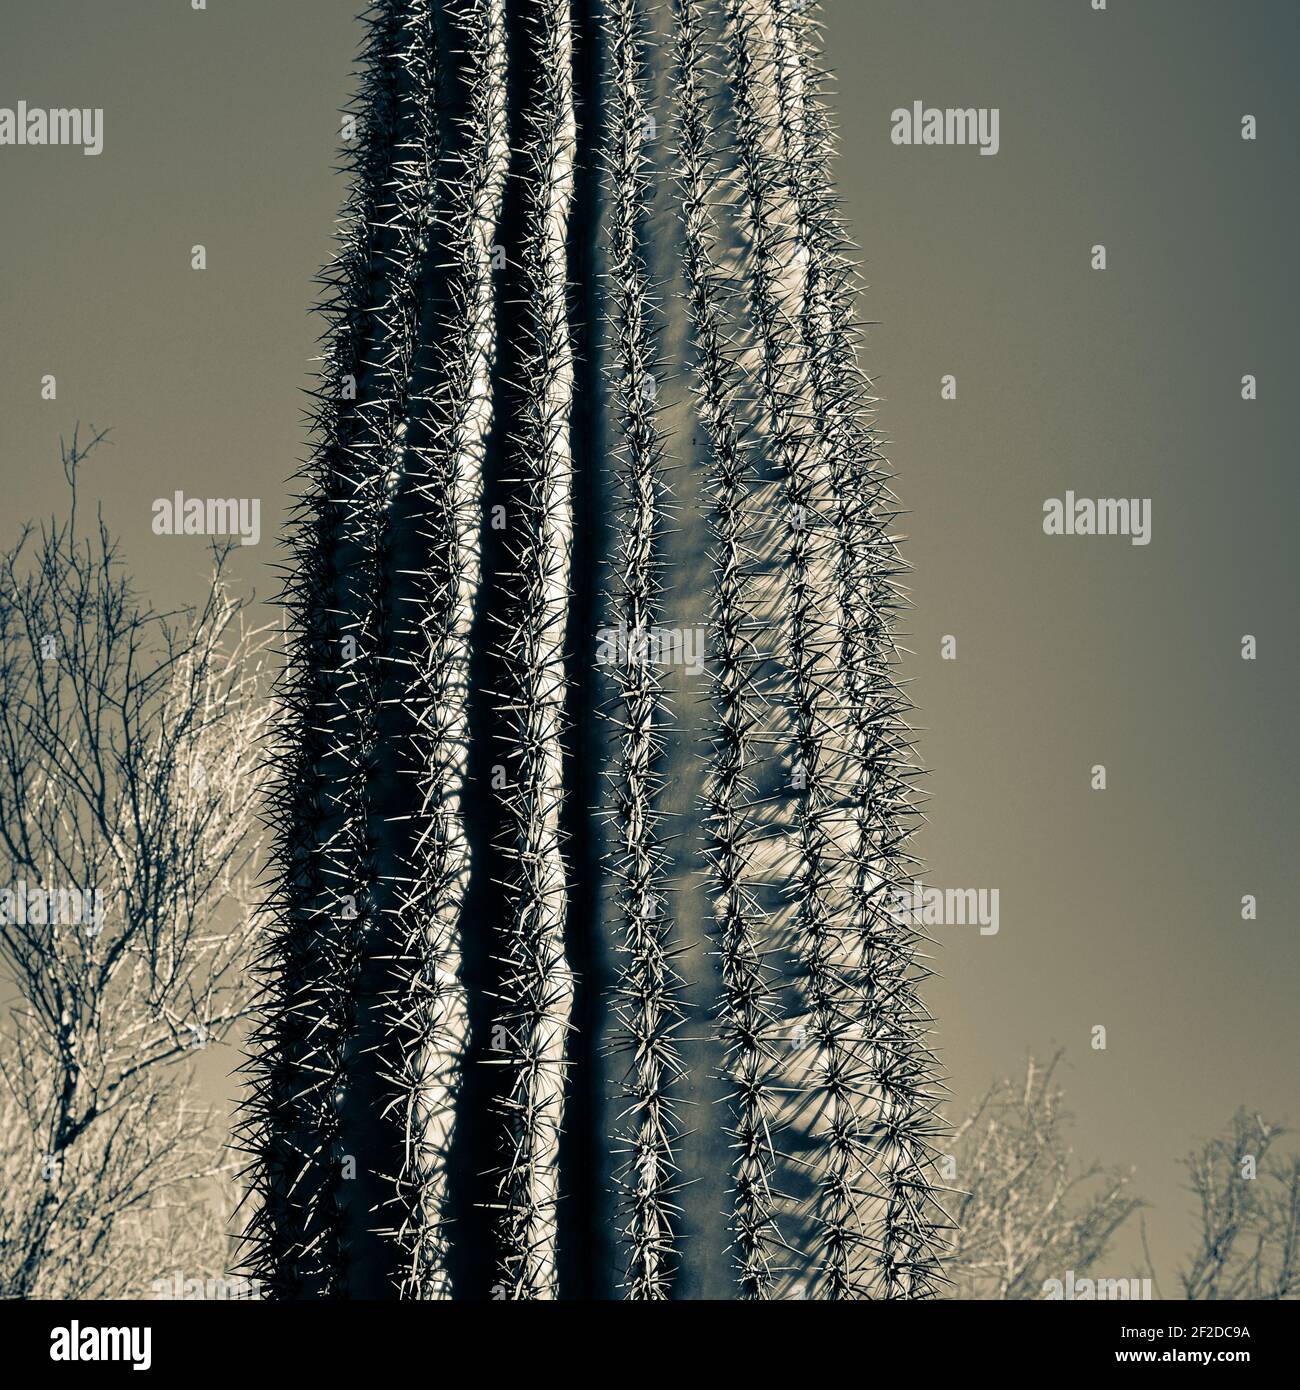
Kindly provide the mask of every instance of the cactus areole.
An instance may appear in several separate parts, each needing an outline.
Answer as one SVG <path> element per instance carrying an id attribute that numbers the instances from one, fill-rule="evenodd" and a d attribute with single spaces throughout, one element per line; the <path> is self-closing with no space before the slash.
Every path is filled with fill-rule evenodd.
<path id="1" fill-rule="evenodd" d="M 941 1290 L 945 1220 L 934 1171 L 939 1089 L 923 1002 L 923 941 L 897 890 L 911 881 L 915 761 L 891 628 L 903 598 L 889 475 L 874 443 L 871 387 L 858 362 L 854 265 L 836 210 L 813 6 L 792 0 L 382 0 L 367 14 L 356 107 L 343 131 L 351 182 L 337 258 L 322 277 L 327 334 L 286 571 L 287 655 L 274 803 L 276 853 L 260 1022 L 252 1041 L 245 1141 L 252 1156 L 248 1268 L 275 1298 L 919 1298 Z"/>

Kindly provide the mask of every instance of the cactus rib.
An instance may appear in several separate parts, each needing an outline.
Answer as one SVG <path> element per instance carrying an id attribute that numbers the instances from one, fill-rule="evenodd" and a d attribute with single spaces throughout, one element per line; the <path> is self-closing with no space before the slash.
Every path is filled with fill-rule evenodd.
<path id="1" fill-rule="evenodd" d="M 440 179 L 443 194 L 425 235 L 445 234 L 450 265 L 445 304 L 437 304 L 430 339 L 428 437 L 412 444 L 418 456 L 416 487 L 423 508 L 418 523 L 429 539 L 428 566 L 415 575 L 416 634 L 406 701 L 412 711 L 418 811 L 399 913 L 402 930 L 398 976 L 391 1008 L 402 1041 L 397 1090 L 403 1110 L 404 1161 L 400 1180 L 405 1293 L 425 1299 L 450 1296 L 446 1265 L 447 1165 L 468 1031 L 466 992 L 459 971 L 461 913 L 471 865 L 463 818 L 468 739 L 469 634 L 478 590 L 483 457 L 492 413 L 490 373 L 496 356 L 492 261 L 507 169 L 505 19 L 502 0 L 467 0 L 444 11 L 448 45 L 464 54 L 460 79 L 469 97 L 461 120 L 464 145 L 451 151 Z"/>
<path id="2" fill-rule="evenodd" d="M 567 305 L 567 241 L 576 139 L 570 11 L 564 0 L 538 0 L 531 17 L 536 47 L 535 88 L 530 94 L 524 271 L 528 288 L 529 352 L 523 419 L 515 450 L 525 492 L 512 578 L 511 630 L 503 651 L 510 683 L 505 711 L 514 727 L 517 771 L 509 808 L 512 825 L 512 920 L 499 993 L 514 1047 L 505 1102 L 505 1159 L 499 1187 L 500 1284 L 510 1298 L 550 1298 L 556 1293 L 556 1213 L 559 1135 L 564 1105 L 566 1040 L 574 989 L 565 950 L 566 877 L 559 822 L 563 783 L 561 742 L 565 695 L 564 633 L 568 611 L 572 527 L 570 418 L 573 372 Z"/>
<path id="3" fill-rule="evenodd" d="M 673 1149 L 678 1127 L 672 1111 L 671 1086 L 683 1071 L 672 1037 L 681 1022 L 677 977 L 671 962 L 670 925 L 655 802 L 665 698 L 652 663 L 633 647 L 620 655 L 615 674 L 620 700 L 618 750 L 610 776 L 616 799 L 619 880 L 625 949 L 629 958 L 618 983 L 620 1039 L 631 1055 L 624 1090 L 628 1099 L 617 1141 L 626 1155 L 616 1178 L 626 1213 L 623 1235 L 628 1248 L 625 1290 L 634 1299 L 664 1299 L 670 1288 L 674 1238 L 670 1210 L 677 1167 Z M 648 274 L 640 248 L 646 196 L 641 18 L 636 0 L 612 0 L 607 18 L 612 66 L 610 105 L 612 134 L 607 173 L 612 210 L 609 236 L 616 393 L 622 416 L 620 491 L 624 498 L 620 523 L 616 619 L 633 645 L 657 623 L 656 531 L 660 514 L 662 439 L 657 423 L 656 359 Z"/>
<path id="4" fill-rule="evenodd" d="M 757 830 L 746 806 L 754 790 L 747 774 L 756 727 L 752 704 L 757 697 L 750 673 L 754 660 L 747 540 L 751 466 L 736 405 L 738 387 L 728 355 L 721 303 L 726 291 L 715 263 L 710 205 L 717 179 L 704 83 L 705 41 L 698 0 L 674 0 L 676 70 L 681 103 L 679 150 L 685 269 L 696 359 L 698 406 L 710 448 L 711 491 L 714 498 L 714 669 L 712 677 L 715 763 L 705 806 L 719 951 L 723 969 L 722 1029 L 727 1061 L 734 1157 L 731 1225 L 739 1286 L 744 1297 L 769 1297 L 775 1282 L 773 1259 L 779 1240 L 772 1187 L 775 1160 L 772 1136 L 777 1110 L 771 1087 L 776 1004 L 765 971 L 761 912 L 750 888 L 752 843 Z"/>
<path id="5" fill-rule="evenodd" d="M 814 1095 L 817 1187 L 811 1216 L 820 1232 L 817 1271 L 829 1298 L 851 1297 L 860 1292 L 855 1271 L 862 1257 L 861 1205 L 865 1190 L 866 1156 L 863 1118 L 869 1099 L 864 1053 L 857 1042 L 864 1008 L 855 964 L 844 939 L 836 872 L 844 857 L 834 829 L 841 816 L 841 754 L 834 744 L 835 713 L 833 644 L 826 629 L 834 608 L 824 511 L 826 499 L 820 443 L 801 407 L 807 395 L 807 365 L 793 329 L 791 300 L 798 302 L 807 273 L 805 249 L 797 244 L 782 197 L 782 180 L 765 135 L 776 107 L 770 44 L 762 32 L 761 12 L 751 0 L 728 0 L 728 66 L 737 130 L 737 172 L 750 257 L 748 283 L 751 325 L 758 345 L 758 387 L 762 411 L 781 476 L 786 507 L 788 599 L 786 632 L 796 756 L 804 787 L 796 818 L 795 944 L 804 972 L 803 987 L 811 1023 L 809 1042 L 817 1049 L 805 1085 Z M 782 253 L 793 254 L 795 287 L 788 289 L 782 282 Z"/>
<path id="6" fill-rule="evenodd" d="M 888 910 L 912 863 L 905 850 L 912 811 L 911 778 L 915 775 L 907 702 L 891 674 L 898 660 L 888 621 L 904 600 L 896 582 L 905 569 L 889 531 L 897 507 L 875 449 L 870 385 L 857 363 L 854 270 L 834 206 L 829 173 L 832 139 L 811 57 L 814 50 L 810 7 L 774 0 L 783 139 L 792 194 L 798 207 L 800 238 L 808 248 L 810 268 L 802 324 L 805 349 L 811 363 L 814 409 L 831 463 L 839 553 L 841 659 L 851 724 L 856 838 L 852 892 L 854 929 L 864 944 L 870 1067 L 878 1107 L 873 1167 L 884 1210 L 870 1291 L 882 1297 L 921 1297 L 934 1293 L 942 1282 L 939 1261 L 949 1220 L 934 1195 L 937 1065 L 925 1041 L 932 1022 L 916 992 L 928 973 L 917 962 L 924 937 Z"/>

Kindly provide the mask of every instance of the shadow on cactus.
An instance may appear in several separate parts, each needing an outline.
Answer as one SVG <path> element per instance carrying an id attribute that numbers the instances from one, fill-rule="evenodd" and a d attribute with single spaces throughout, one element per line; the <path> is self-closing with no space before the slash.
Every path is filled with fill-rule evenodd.
<path id="1" fill-rule="evenodd" d="M 920 932 L 889 909 L 910 873 L 915 765 L 891 626 L 903 598 L 889 477 L 874 445 L 871 386 L 858 366 L 854 264 L 836 210 L 815 20 L 800 1 L 383 0 L 367 16 L 341 251 L 323 278 L 328 332 L 285 589 L 289 634 L 276 799 L 276 889 L 244 1139 L 253 1157 L 249 1269 L 278 1298 L 917 1298 L 940 1292 L 947 1226 L 934 1169 L 938 1094 Z"/>

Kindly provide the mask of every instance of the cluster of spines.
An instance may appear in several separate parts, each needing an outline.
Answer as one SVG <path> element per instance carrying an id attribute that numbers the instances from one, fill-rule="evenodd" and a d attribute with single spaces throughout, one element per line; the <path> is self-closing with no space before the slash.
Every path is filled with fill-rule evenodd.
<path id="1" fill-rule="evenodd" d="M 540 0 L 530 8 L 532 88 L 525 97 L 523 281 L 526 289 L 526 343 L 518 437 L 511 441 L 520 490 L 506 582 L 505 634 L 500 646 L 506 682 L 499 709 L 510 732 L 514 769 L 506 805 L 510 839 L 501 847 L 510 867 L 508 926 L 497 1001 L 510 1043 L 502 1099 L 504 1148 L 495 1201 L 499 1266 L 496 1287 L 505 1298 L 551 1298 L 557 1291 L 556 1236 L 559 1148 L 565 1093 L 567 1036 L 572 1011 L 573 981 L 565 953 L 567 891 L 560 816 L 564 792 L 562 737 L 566 690 L 564 641 L 569 608 L 572 543 L 572 459 L 570 433 L 573 369 L 568 313 L 567 249 L 576 144 L 572 34 L 568 0 Z"/>
<path id="2" fill-rule="evenodd" d="M 422 345 L 428 361 L 427 437 L 414 447 L 419 461 L 416 485 L 427 563 L 412 576 L 415 632 L 406 700 L 411 716 L 417 804 L 400 907 L 399 963 L 389 1009 L 399 1044 L 394 1090 L 401 1106 L 403 1161 L 398 1183 L 403 1293 L 425 1299 L 448 1296 L 448 1164 L 469 1032 L 466 992 L 460 972 L 459 932 L 471 865 L 463 810 L 469 749 L 468 718 L 470 635 L 481 570 L 479 538 L 483 500 L 483 464 L 492 416 L 492 369 L 495 359 L 494 256 L 508 163 L 504 0 L 463 0 L 442 10 L 448 48 L 463 55 L 459 90 L 448 97 L 457 111 L 426 233 L 425 257 L 433 259 L 435 234 L 446 248 L 446 286 Z"/>
<path id="3" fill-rule="evenodd" d="M 357 98 L 358 142 L 345 156 L 353 179 L 342 221 L 342 250 L 321 279 L 324 295 L 319 307 L 329 321 L 313 419 L 315 445 L 304 476 L 285 579 L 287 650 L 278 696 L 283 716 L 272 755 L 275 895 L 267 947 L 256 967 L 265 987 L 262 1020 L 253 1042 L 243 1133 L 255 1159 L 248 1176 L 254 1206 L 248 1231 L 249 1267 L 273 1297 L 330 1296 L 345 1291 L 349 1280 L 341 1168 L 346 1147 L 342 1112 L 356 1027 L 353 986 L 359 967 L 361 922 L 366 908 L 353 871 L 361 818 L 355 713 L 370 718 L 375 707 L 357 696 L 360 679 L 352 652 L 368 601 L 357 591 L 355 569 L 366 567 L 374 505 L 373 476 L 358 447 L 364 429 L 356 406 L 373 333 L 373 227 L 386 204 L 397 104 L 397 7 L 380 4 L 369 15 Z"/>
<path id="4" fill-rule="evenodd" d="M 765 957 L 763 913 L 754 895 L 752 861 L 758 829 L 750 806 L 756 791 L 750 774 L 758 728 L 754 707 L 763 701 L 753 679 L 759 656 L 755 646 L 750 544 L 753 462 L 738 401 L 739 387 L 725 313 L 728 286 L 717 265 L 713 203 L 719 192 L 705 68 L 708 43 L 698 0 L 674 0 L 674 69 L 679 97 L 677 147 L 684 245 L 683 262 L 692 327 L 696 403 L 708 444 L 713 564 L 711 699 L 714 714 L 710 776 L 704 803 L 705 850 L 711 870 L 716 941 L 722 969 L 721 1026 L 733 1152 L 730 1227 L 739 1289 L 745 1298 L 765 1298 L 773 1292 L 783 1260 L 773 1187 L 776 1164 L 774 1137 L 781 1105 L 773 1087 L 777 1006 Z"/>
<path id="5" fill-rule="evenodd" d="M 393 1188 L 403 1151 L 393 1118 L 404 1102 L 389 1007 L 410 917 L 410 856 L 424 823 L 411 804 L 418 771 L 413 761 L 418 709 L 410 699 L 419 606 L 411 581 L 427 563 L 420 527 L 421 446 L 425 439 L 427 383 L 422 351 L 430 293 L 429 226 L 437 208 L 439 165 L 444 152 L 443 71 L 435 0 L 408 0 L 392 6 L 384 23 L 395 31 L 396 100 L 385 196 L 371 228 L 370 316 L 374 325 L 358 382 L 359 465 L 367 480 L 366 506 L 357 508 L 357 528 L 367 547 L 364 561 L 351 569 L 356 606 L 354 668 L 359 676 L 350 712 L 358 769 L 356 827 L 346 873 L 358 898 L 359 950 L 356 1021 L 342 1106 L 343 1129 L 357 1172 L 347 1184 L 349 1249 L 357 1266 L 354 1291 L 372 1296 L 389 1292 L 398 1275 L 390 1228 L 406 1224 Z"/>
<path id="6" fill-rule="evenodd" d="M 928 1046 L 932 1021 L 917 992 L 929 973 L 921 962 L 925 938 L 896 908 L 897 894 L 916 866 L 907 848 L 913 826 L 915 765 L 907 699 L 897 683 L 893 623 L 905 597 L 898 581 L 906 569 L 890 531 L 898 510 L 875 445 L 871 384 L 859 366 L 856 316 L 856 271 L 836 209 L 829 169 L 835 144 L 820 94 L 822 76 L 815 65 L 814 21 L 809 4 L 772 0 L 778 99 L 785 166 L 809 265 L 800 328 L 811 369 L 812 401 L 830 468 L 837 544 L 836 577 L 840 631 L 839 662 L 851 737 L 849 753 L 852 783 L 851 912 L 864 969 L 862 1034 L 867 1041 L 873 1108 L 871 1164 L 878 1209 L 872 1215 L 877 1232 L 863 1290 L 872 1297 L 913 1298 L 934 1295 L 942 1286 L 941 1259 L 950 1222 L 937 1195 L 938 1067 Z"/>
<path id="7" fill-rule="evenodd" d="M 673 1087 L 683 1073 L 674 1037 L 682 1018 L 671 940 L 671 918 L 657 800 L 667 701 L 651 659 L 634 645 L 657 626 L 660 610 L 658 534 L 663 522 L 663 441 L 658 422 L 658 362 L 651 283 L 641 246 L 647 213 L 646 139 L 648 130 L 641 16 L 638 0 L 611 0 L 607 14 L 609 141 L 607 168 L 611 365 L 621 430 L 616 487 L 620 502 L 616 534 L 613 629 L 626 632 L 634 649 L 619 651 L 613 675 L 618 694 L 616 752 L 608 776 L 613 792 L 616 847 L 613 856 L 626 961 L 617 984 L 618 1047 L 628 1055 L 619 1133 L 614 1137 L 623 1157 L 615 1176 L 622 1207 L 622 1236 L 626 1250 L 625 1293 L 632 1299 L 663 1299 L 669 1296 L 674 1265 L 673 1194 L 679 1173 L 674 1149 L 681 1128 L 674 1112 Z"/>
<path id="8" fill-rule="evenodd" d="M 810 1274 L 819 1297 L 861 1297 L 866 1232 L 862 1209 L 869 1196 L 866 1125 L 871 1099 L 861 1021 L 866 1011 L 862 978 L 844 918 L 842 826 L 845 794 L 842 749 L 837 740 L 843 704 L 836 688 L 835 601 L 824 450 L 810 405 L 810 367 L 798 336 L 798 310 L 808 278 L 808 249 L 800 243 L 779 157 L 779 117 L 771 13 L 753 0 L 727 0 L 726 57 L 736 132 L 735 160 L 742 224 L 747 243 L 746 282 L 751 332 L 755 341 L 756 387 L 766 444 L 777 467 L 785 513 L 787 602 L 781 656 L 786 674 L 781 686 L 793 737 L 792 779 L 798 795 L 792 836 L 792 944 L 801 969 L 809 1059 L 797 1081 L 813 1105 L 811 1171 L 815 1186 L 809 1217 L 818 1235 Z"/>

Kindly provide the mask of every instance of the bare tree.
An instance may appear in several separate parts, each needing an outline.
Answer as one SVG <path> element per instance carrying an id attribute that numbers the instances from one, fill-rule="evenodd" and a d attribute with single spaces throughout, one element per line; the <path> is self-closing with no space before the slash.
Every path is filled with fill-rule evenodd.
<path id="1" fill-rule="evenodd" d="M 1059 1051 L 1044 1065 L 1028 1057 L 1024 1079 L 1005 1079 L 993 1084 L 955 1131 L 952 1146 L 956 1161 L 955 1184 L 961 1190 L 955 1212 L 957 1231 L 946 1270 L 954 1284 L 952 1297 L 972 1299 L 1041 1299 L 1045 1280 L 1063 1278 L 1068 1270 L 1083 1278 L 1096 1267 L 1117 1231 L 1143 1204 L 1130 1190 L 1131 1173 L 1078 1162 L 1067 1140 L 1069 1117 L 1062 1107 L 1063 1092 L 1054 1080 L 1061 1056 Z"/>
<path id="2" fill-rule="evenodd" d="M 102 434 L 61 448 L 69 504 L 65 516 L 25 527 L 15 546 L 0 554 L 0 957 L 6 977 L 6 1020 L 0 1043 L 0 1292 L 9 1297 L 142 1295 L 151 1255 L 138 1232 L 195 1201 L 205 1176 L 223 1166 L 222 1141 L 206 1114 L 186 1104 L 186 1078 L 198 1050 L 221 1039 L 243 1015 L 251 918 L 242 908 L 258 840 L 250 825 L 258 778 L 257 743 L 267 714 L 259 698 L 264 648 L 224 579 L 226 552 L 215 550 L 213 578 L 198 606 L 160 612 L 137 596 L 100 511 L 83 529 L 77 473 Z"/>
<path id="3" fill-rule="evenodd" d="M 1202 1144 L 1184 1160 L 1201 1218 L 1200 1243 L 1179 1279 L 1188 1300 L 1276 1300 L 1300 1297 L 1300 1157 L 1277 1155 L 1274 1147 L 1287 1131 L 1241 1109 L 1234 1115 L 1225 1133 Z"/>

